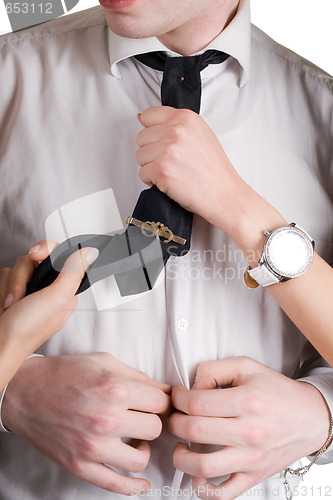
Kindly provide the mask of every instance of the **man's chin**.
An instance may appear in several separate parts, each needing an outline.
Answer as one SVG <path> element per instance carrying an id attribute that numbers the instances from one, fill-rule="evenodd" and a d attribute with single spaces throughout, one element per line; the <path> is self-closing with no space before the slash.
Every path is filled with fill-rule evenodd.
<path id="1" fill-rule="evenodd" d="M 121 37 L 132 39 L 139 39 L 148 38 L 156 36 L 154 30 L 145 30 L 141 23 L 134 19 L 135 18 L 131 19 L 130 16 L 124 16 L 118 15 L 114 12 L 104 7 L 104 14 L 108 25 L 111 31 Z"/>
<path id="2" fill-rule="evenodd" d="M 126 10 L 131 8 L 135 4 L 137 0 L 99 0 L 100 4 L 102 5 L 104 9 L 106 9 L 118 12 L 126 11 Z"/>

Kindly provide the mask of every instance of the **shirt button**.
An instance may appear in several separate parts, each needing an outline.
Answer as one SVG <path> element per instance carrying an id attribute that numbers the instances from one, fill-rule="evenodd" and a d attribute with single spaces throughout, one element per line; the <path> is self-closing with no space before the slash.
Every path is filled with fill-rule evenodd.
<path id="1" fill-rule="evenodd" d="M 177 327 L 178 329 L 183 331 L 187 329 L 188 328 L 188 324 L 189 324 L 187 319 L 182 318 L 177 321 Z"/>

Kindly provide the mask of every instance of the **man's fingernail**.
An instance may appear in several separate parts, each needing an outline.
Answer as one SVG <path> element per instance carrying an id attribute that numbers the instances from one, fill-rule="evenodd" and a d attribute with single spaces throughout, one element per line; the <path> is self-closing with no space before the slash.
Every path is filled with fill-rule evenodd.
<path id="1" fill-rule="evenodd" d="M 14 295 L 11 293 L 9 293 L 6 298 L 4 304 L 4 308 L 5 310 L 12 305 L 12 304 L 14 300 Z"/>
<path id="2" fill-rule="evenodd" d="M 29 251 L 29 254 L 34 253 L 39 251 L 41 247 L 41 245 L 37 244 L 38 245 L 34 245 Z"/>
<path id="3" fill-rule="evenodd" d="M 95 262 L 99 255 L 99 250 L 96 248 L 85 248 L 87 249 L 83 249 L 83 251 L 84 257 L 88 265 L 90 265 L 94 262 Z"/>
<path id="4" fill-rule="evenodd" d="M 142 113 L 138 113 L 137 116 L 138 119 L 141 124 L 141 117 Z"/>

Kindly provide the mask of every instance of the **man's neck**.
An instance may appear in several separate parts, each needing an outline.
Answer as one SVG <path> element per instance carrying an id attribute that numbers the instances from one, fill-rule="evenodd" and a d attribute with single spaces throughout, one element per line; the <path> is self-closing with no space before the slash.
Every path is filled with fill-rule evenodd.
<path id="1" fill-rule="evenodd" d="M 217 8 L 210 9 L 206 14 L 183 25 L 169 32 L 157 37 L 161 43 L 171 50 L 184 56 L 189 56 L 203 49 L 223 31 L 233 19 L 237 12 L 239 0 L 226 0 L 222 8 L 220 4 Z"/>

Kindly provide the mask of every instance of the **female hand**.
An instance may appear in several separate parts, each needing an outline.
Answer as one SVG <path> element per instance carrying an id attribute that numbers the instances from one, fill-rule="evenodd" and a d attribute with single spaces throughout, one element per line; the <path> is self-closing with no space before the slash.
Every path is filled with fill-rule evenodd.
<path id="1" fill-rule="evenodd" d="M 24 360 L 36 349 L 64 326 L 75 309 L 77 304 L 77 298 L 75 294 L 88 267 L 98 257 L 98 250 L 94 248 L 85 248 L 76 252 L 68 258 L 59 276 L 50 286 L 24 298 L 26 288 L 38 260 L 45 258 L 50 251 L 47 242 L 43 241 L 33 248 L 31 253 L 19 259 L 15 264 L 13 270 L 7 269 L 1 271 L 0 280 L 0 301 L 2 313 L 0 317 L 0 357 L 1 361 L 0 388 L 4 386 L 10 380 Z"/>

